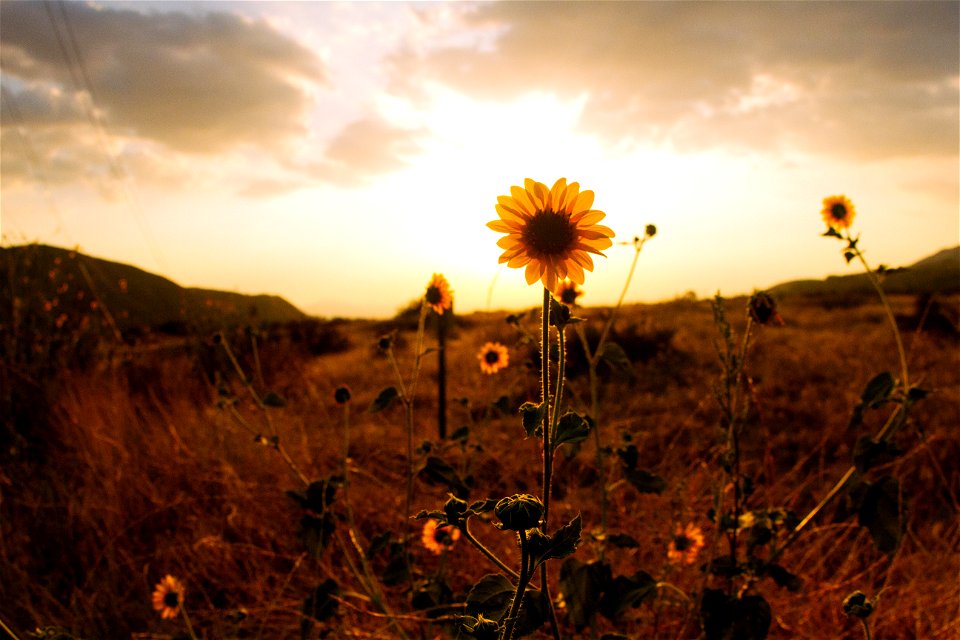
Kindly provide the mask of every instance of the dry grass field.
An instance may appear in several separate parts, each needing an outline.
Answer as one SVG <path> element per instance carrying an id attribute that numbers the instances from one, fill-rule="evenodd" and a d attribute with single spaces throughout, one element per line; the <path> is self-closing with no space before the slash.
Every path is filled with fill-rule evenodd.
<path id="1" fill-rule="evenodd" d="M 464 638 L 456 619 L 473 584 L 498 569 L 462 537 L 437 554 L 423 544 L 421 510 L 439 510 L 458 481 L 468 502 L 540 490 L 540 440 L 526 437 L 517 408 L 539 398 L 538 308 L 510 324 L 506 312 L 455 316 L 446 347 L 448 439 L 438 440 L 436 334 L 429 320 L 409 434 L 403 402 L 369 412 L 382 389 L 398 384 L 396 373 L 377 342 L 393 330 L 397 368 L 409 385 L 415 360 L 416 320 L 330 322 L 311 343 L 290 330 L 236 331 L 223 336 L 261 401 L 259 407 L 222 347 L 208 336 L 105 349 L 82 365 L 3 367 L 8 406 L 19 412 L 14 431 L 5 434 L 0 490 L 0 618 L 18 638 L 297 638 Z M 707 513 L 732 487 L 719 462 L 726 444 L 716 389 L 722 387 L 717 333 L 709 300 L 623 307 L 611 335 L 631 360 L 629 368 L 600 365 L 598 430 L 607 449 L 605 474 L 598 472 L 594 437 L 558 449 L 553 482 L 552 527 L 582 515 L 583 537 L 572 558 L 583 564 L 603 558 L 617 577 L 646 572 L 660 585 L 642 602 L 580 629 L 560 581 L 561 560 L 548 563 L 563 638 L 701 638 L 698 603 L 705 589 L 728 583 L 703 569 L 726 545 Z M 867 477 L 893 476 L 899 482 L 905 527 L 895 551 L 881 552 L 855 515 L 844 514 L 845 495 L 826 506 L 777 561 L 803 583 L 790 590 L 765 577 L 748 585 L 771 606 L 770 638 L 863 638 L 863 628 L 840 607 L 851 591 L 880 596 L 869 629 L 877 640 L 960 638 L 960 345 L 957 335 L 903 325 L 911 379 L 928 392 L 894 439 L 902 453 L 879 461 Z M 866 384 L 878 373 L 900 371 L 895 346 L 880 303 L 838 304 L 792 298 L 779 305 L 784 324 L 755 327 L 745 369 L 750 407 L 743 421 L 740 468 L 755 488 L 746 500 L 751 509 L 784 507 L 802 518 L 849 468 L 857 438 L 879 430 L 892 407 L 867 410 L 861 426 L 847 427 Z M 590 412 L 589 376 L 574 332 L 570 330 L 565 407 Z M 471 519 L 470 531 L 509 566 L 518 566 L 517 538 L 495 528 L 492 511 Z M 180 580 L 191 629 L 180 616 L 162 619 L 150 600 L 156 584 L 167 574 Z M 303 526 L 309 512 L 289 492 L 305 492 L 305 483 L 328 479 L 329 527 Z M 699 528 L 706 543 L 686 561 L 667 556 L 679 526 Z M 491 375 L 481 373 L 477 353 L 490 340 L 509 348 L 509 366 Z M 629 479 L 628 450 L 636 452 L 634 465 L 665 480 L 662 492 L 641 492 Z M 724 303 L 736 339 L 744 331 L 745 298 Z M 610 310 L 587 307 L 576 310 L 593 336 Z M 610 493 L 606 534 L 601 529 L 599 486 L 605 480 Z M 893 298 L 894 312 L 907 319 L 914 315 L 914 297 Z M 407 504 L 408 436 L 412 435 L 412 493 Z M 349 402 L 336 403 L 335 391 L 348 387 Z M 529 637 L 551 637 L 546 624 Z M 955 315 L 960 301 L 940 300 Z"/>

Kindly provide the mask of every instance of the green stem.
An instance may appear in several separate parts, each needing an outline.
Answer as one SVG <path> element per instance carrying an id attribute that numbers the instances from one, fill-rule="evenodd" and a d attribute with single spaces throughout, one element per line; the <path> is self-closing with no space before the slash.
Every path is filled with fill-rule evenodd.
<path id="1" fill-rule="evenodd" d="M 186 627 L 189 635 L 192 640 L 198 640 L 193 628 L 185 607 L 181 601 L 179 608 Z"/>
<path id="2" fill-rule="evenodd" d="M 500 640 L 512 640 L 523 597 L 529 577 L 528 574 L 528 567 L 529 561 L 526 531 L 521 529 L 519 532 L 521 556 L 521 568 L 514 597 L 504 627 Z"/>
<path id="3" fill-rule="evenodd" d="M 447 434 L 446 407 L 446 326 L 449 313 L 445 312 L 437 316 L 438 350 L 438 370 L 437 374 L 438 394 L 438 440 L 444 440 Z"/>
<path id="4" fill-rule="evenodd" d="M 547 528 L 550 500 L 551 472 L 551 428 L 549 364 L 549 326 L 551 295 L 548 289 L 544 286 L 543 295 L 541 347 L 542 408 L 543 412 L 542 434 L 543 438 L 543 469 L 542 473 L 543 511 L 543 531 L 547 534 Z"/>
<path id="5" fill-rule="evenodd" d="M 472 544 L 486 557 L 500 569 L 515 579 L 519 579 L 519 574 L 510 568 L 475 537 L 469 529 L 468 522 L 464 526 L 461 530 L 466 540 Z"/>
<path id="6" fill-rule="evenodd" d="M 868 622 L 865 618 L 860 618 L 860 620 L 864 629 L 865 635 L 866 640 L 871 640 L 871 635 Z"/>
<path id="7" fill-rule="evenodd" d="M 866 261 L 864 256 L 855 245 L 853 251 L 865 270 L 871 283 L 877 292 L 885 311 L 889 323 L 893 332 L 898 352 L 901 369 L 901 380 L 905 393 L 909 388 L 909 380 L 906 353 L 891 305 L 881 285 L 879 278 Z M 847 240 L 850 240 L 848 232 Z"/>

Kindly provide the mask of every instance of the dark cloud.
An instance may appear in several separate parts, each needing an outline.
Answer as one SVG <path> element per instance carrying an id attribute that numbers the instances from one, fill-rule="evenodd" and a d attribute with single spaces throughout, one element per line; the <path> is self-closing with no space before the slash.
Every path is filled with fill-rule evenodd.
<path id="1" fill-rule="evenodd" d="M 192 15 L 177 12 L 152 14 L 77 3 L 3 2 L 0 38 L 5 88 L 3 125 L 24 125 L 36 130 L 82 124 L 88 117 L 87 111 L 78 107 L 78 96 L 88 90 L 112 131 L 163 144 L 174 150 L 197 153 L 215 153 L 243 144 L 278 151 L 289 140 L 304 133 L 307 111 L 312 105 L 309 88 L 325 81 L 323 66 L 312 52 L 273 29 L 266 23 L 223 13 Z M 10 119 L 8 103 L 17 105 L 18 123 Z M 64 48 L 73 61 L 65 62 Z M 74 43 L 81 57 L 74 57 Z"/>
<path id="2" fill-rule="evenodd" d="M 681 148 L 702 148 L 720 145 L 747 148 L 790 147 L 855 157 L 958 152 L 958 4 L 954 2 L 703 2 L 532 3 L 505 2 L 485 4 L 464 13 L 464 21 L 472 28 L 497 34 L 494 46 L 484 49 L 451 47 L 426 53 L 414 47 L 394 59 L 398 87 L 415 95 L 418 82 L 430 78 L 482 99 L 503 100 L 536 90 L 568 98 L 588 96 L 581 126 L 612 140 L 632 138 L 671 142 Z"/>

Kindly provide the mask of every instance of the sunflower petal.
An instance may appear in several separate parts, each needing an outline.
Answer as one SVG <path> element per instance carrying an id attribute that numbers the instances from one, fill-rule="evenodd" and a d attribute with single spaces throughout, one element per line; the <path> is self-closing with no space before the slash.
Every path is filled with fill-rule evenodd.
<path id="1" fill-rule="evenodd" d="M 595 224 L 605 217 L 606 215 L 603 211 L 597 210 L 589 210 L 584 212 L 572 215 L 571 216 L 571 221 L 582 227 Z"/>
<path id="2" fill-rule="evenodd" d="M 579 194 L 574 205 L 573 205 L 571 213 L 576 214 L 590 210 L 594 200 L 594 192 L 591 190 L 585 190 Z"/>
<path id="3" fill-rule="evenodd" d="M 537 261 L 533 261 L 526 265 L 525 276 L 528 285 L 531 285 L 540 278 L 541 264 Z"/>

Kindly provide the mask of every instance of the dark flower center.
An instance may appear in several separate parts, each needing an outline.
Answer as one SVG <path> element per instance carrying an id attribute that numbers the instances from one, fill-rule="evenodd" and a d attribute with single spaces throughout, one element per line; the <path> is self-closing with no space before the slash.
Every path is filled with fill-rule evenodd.
<path id="1" fill-rule="evenodd" d="M 499 361 L 500 357 L 499 352 L 492 350 L 488 350 L 485 355 L 485 362 L 492 365 L 495 364 Z"/>
<path id="2" fill-rule="evenodd" d="M 442 300 L 442 294 L 439 287 L 435 286 L 429 286 L 425 294 L 426 300 L 429 304 L 439 304 Z"/>
<path id="3" fill-rule="evenodd" d="M 839 220 L 843 220 L 847 215 L 847 210 L 844 204 L 840 203 L 834 203 L 831 208 L 831 215 L 834 219 Z"/>
<path id="4" fill-rule="evenodd" d="M 552 256 L 563 255 L 573 247 L 575 239 L 575 225 L 571 223 L 568 215 L 555 212 L 549 209 L 536 213 L 527 223 L 522 233 L 522 238 L 525 245 L 531 249 L 534 254 L 545 256 Z"/>
<path id="5" fill-rule="evenodd" d="M 572 305 L 576 303 L 576 298 L 578 297 L 578 293 L 573 287 L 565 289 L 561 292 L 561 302 L 567 305 Z"/>
<path id="6" fill-rule="evenodd" d="M 169 608 L 175 608 L 179 606 L 179 594 L 174 591 L 168 591 L 164 596 L 163 601 L 164 605 Z"/>
<path id="7" fill-rule="evenodd" d="M 687 550 L 691 545 L 691 540 L 687 536 L 683 535 L 679 535 L 674 538 L 674 547 L 676 550 L 681 552 Z"/>

